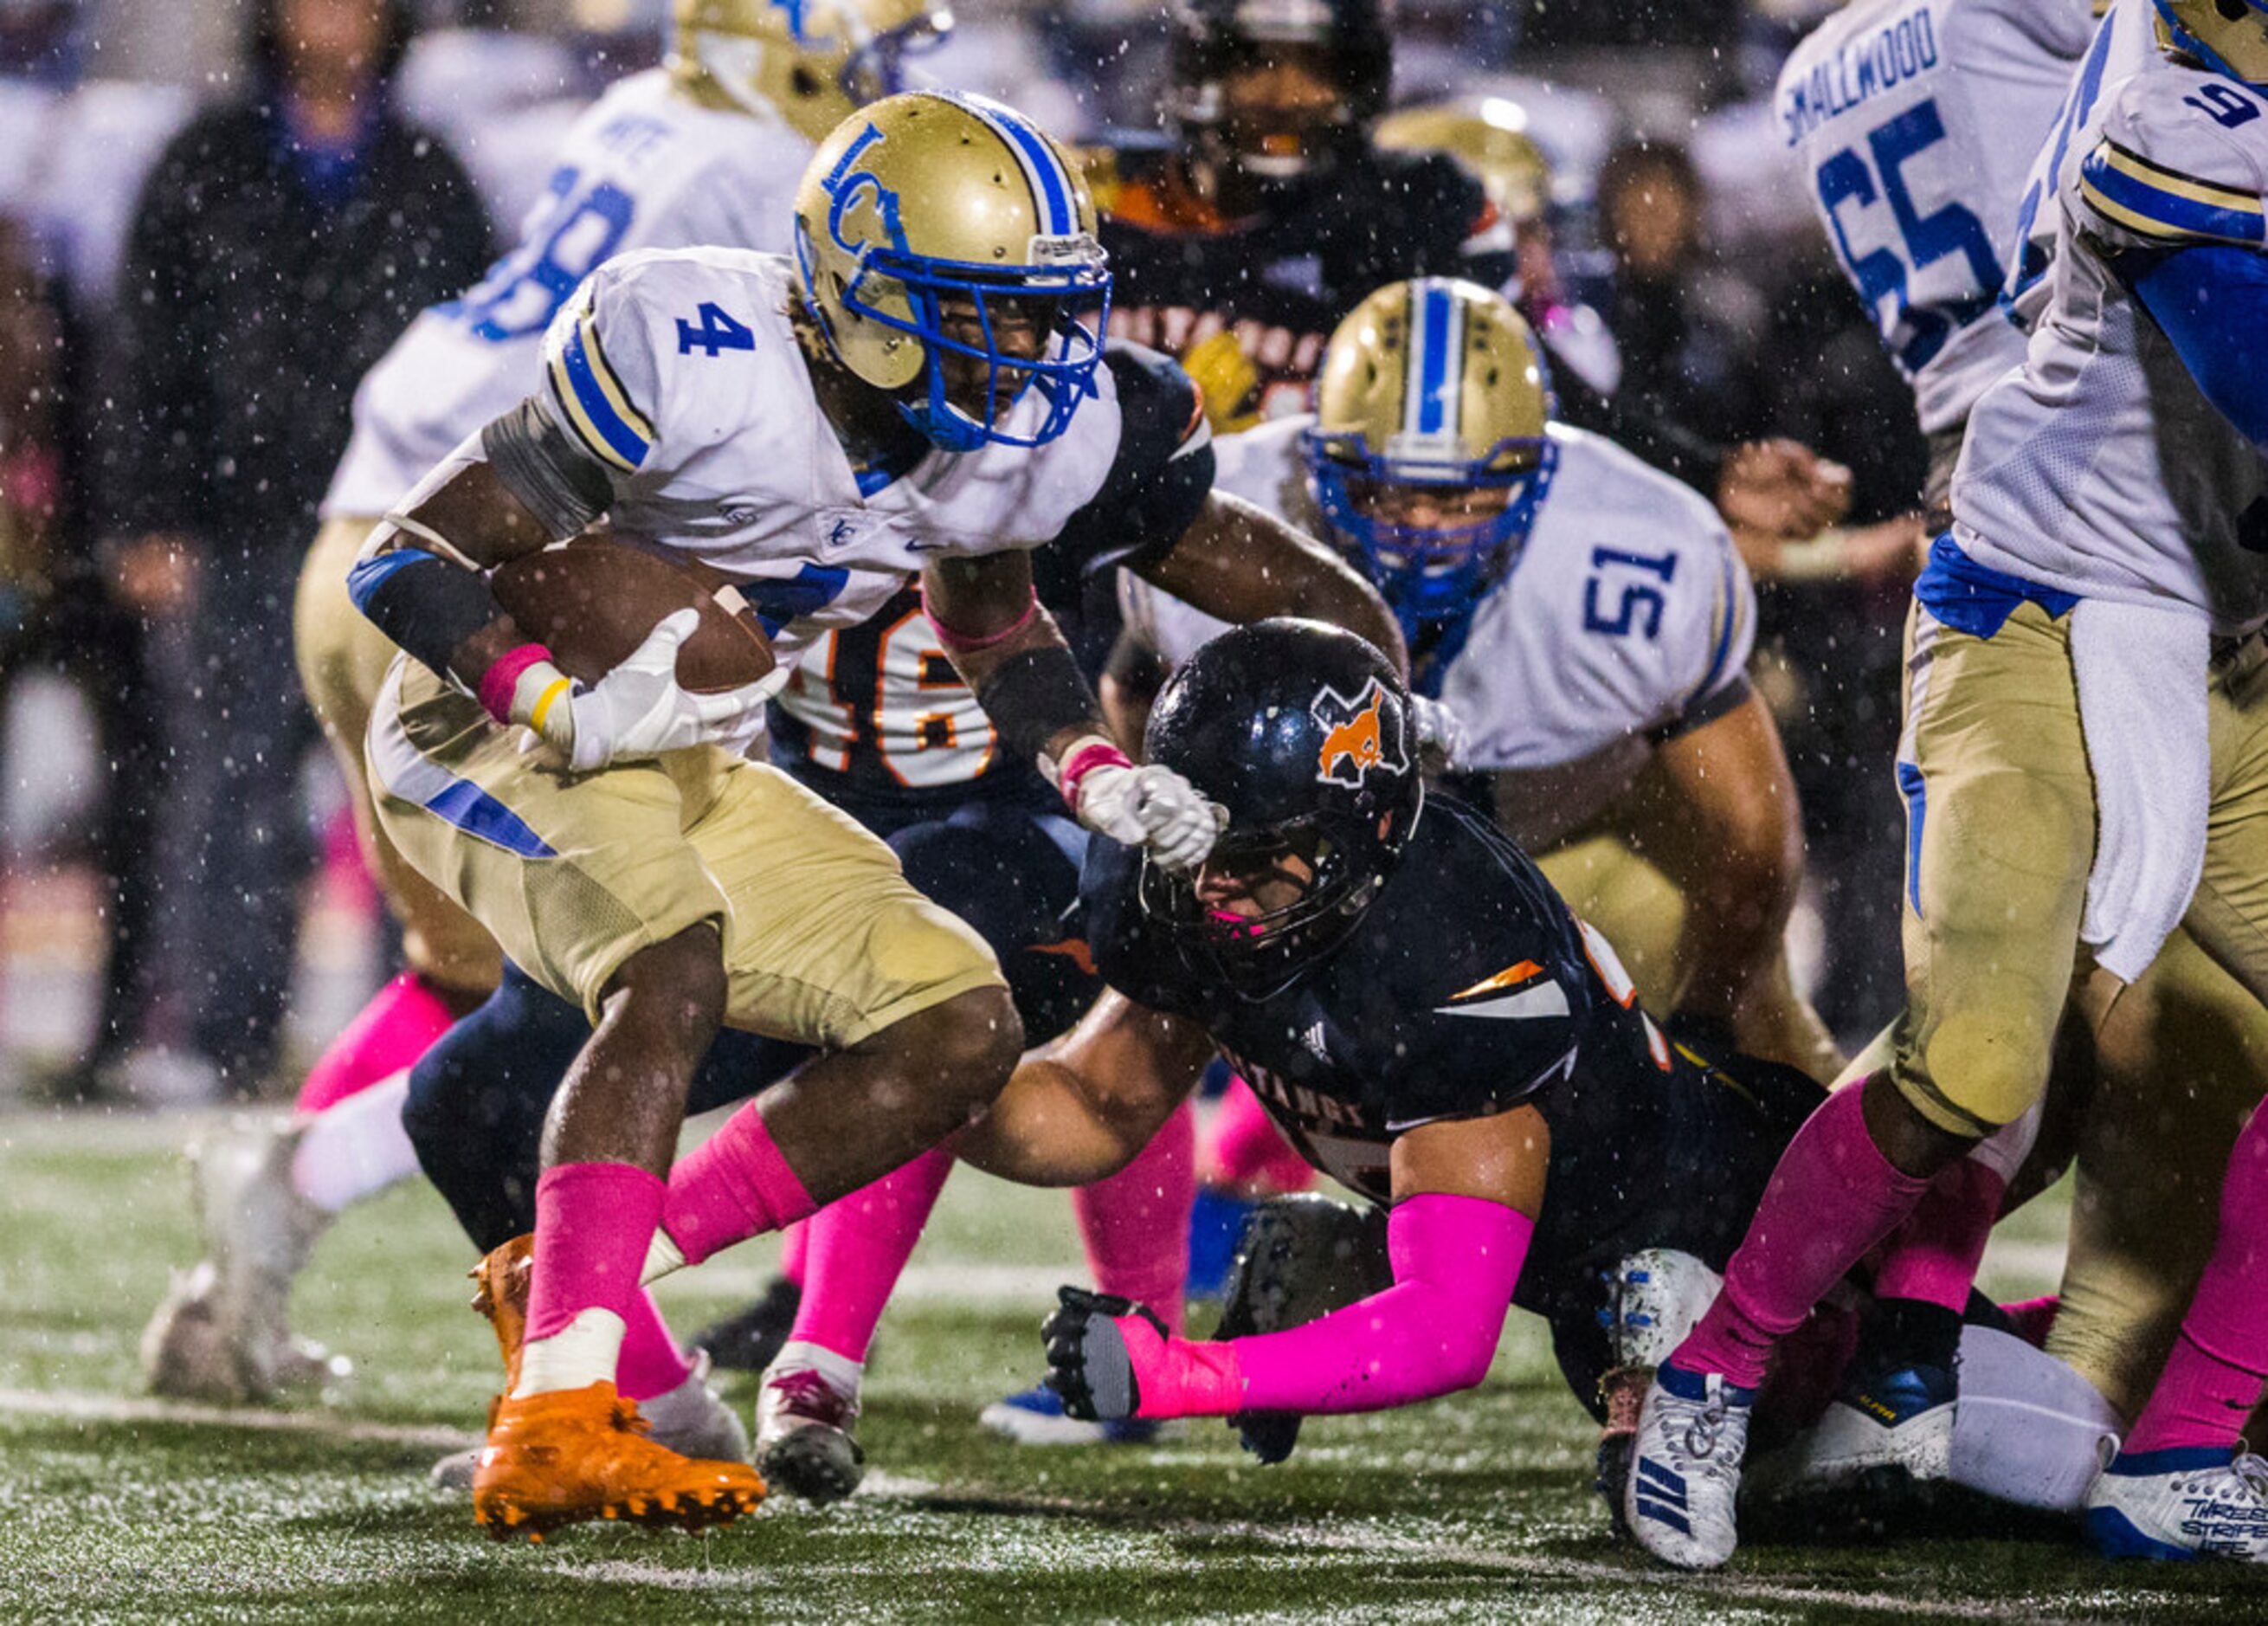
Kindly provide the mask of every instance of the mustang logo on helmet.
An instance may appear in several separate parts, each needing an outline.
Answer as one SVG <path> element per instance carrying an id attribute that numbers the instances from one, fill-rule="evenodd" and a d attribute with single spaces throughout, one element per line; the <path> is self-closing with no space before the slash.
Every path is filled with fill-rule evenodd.
<path id="1" fill-rule="evenodd" d="M 1410 768 L 1402 702 L 1374 678 L 1351 701 L 1326 684 L 1310 706 L 1311 715 L 1326 729 L 1318 755 L 1317 780 L 1359 789 L 1372 771 L 1401 775 Z"/>

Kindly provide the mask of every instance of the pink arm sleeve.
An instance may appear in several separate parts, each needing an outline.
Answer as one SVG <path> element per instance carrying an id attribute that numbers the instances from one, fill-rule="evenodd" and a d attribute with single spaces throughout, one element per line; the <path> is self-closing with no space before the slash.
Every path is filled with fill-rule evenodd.
<path id="1" fill-rule="evenodd" d="M 1396 1205 L 1388 1218 L 1388 1244 L 1395 1285 L 1314 1322 L 1283 1332 L 1207 1345 L 1174 1341 L 1184 1362 L 1204 1370 L 1191 1382 L 1144 1380 L 1139 1415 L 1227 1415 L 1245 1411 L 1343 1413 L 1389 1408 L 1451 1393 L 1479 1383 L 1491 1363 L 1535 1227 L 1530 1218 L 1501 1203 L 1446 1194 L 1420 1194 Z"/>

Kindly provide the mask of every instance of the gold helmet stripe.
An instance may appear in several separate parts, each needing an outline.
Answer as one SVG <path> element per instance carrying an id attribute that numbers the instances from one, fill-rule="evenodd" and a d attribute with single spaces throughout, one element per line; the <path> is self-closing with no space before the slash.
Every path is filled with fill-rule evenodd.
<path id="1" fill-rule="evenodd" d="M 1036 218 L 1043 223 L 1045 234 L 1063 238 L 1080 232 L 1072 180 L 1048 142 L 1019 114 L 996 100 L 963 92 L 949 96 L 990 128 L 1017 159 L 1031 189 Z"/>

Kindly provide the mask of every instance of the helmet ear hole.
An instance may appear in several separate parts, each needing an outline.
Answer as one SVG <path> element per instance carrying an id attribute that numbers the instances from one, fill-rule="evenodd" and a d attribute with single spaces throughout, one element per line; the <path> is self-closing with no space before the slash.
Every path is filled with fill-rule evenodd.
<path id="1" fill-rule="evenodd" d="M 2216 0 L 2216 11 L 2225 21 L 2234 22 L 2242 20 L 2250 8 L 2244 0 Z"/>

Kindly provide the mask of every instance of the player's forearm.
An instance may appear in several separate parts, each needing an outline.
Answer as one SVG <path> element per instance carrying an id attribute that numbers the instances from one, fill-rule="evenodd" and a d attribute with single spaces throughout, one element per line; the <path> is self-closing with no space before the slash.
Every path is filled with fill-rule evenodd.
<path id="1" fill-rule="evenodd" d="M 1315 619 L 1354 632 L 1381 648 L 1400 669 L 1408 669 L 1403 634 L 1391 611 L 1367 580 L 1333 551 L 1265 510 L 1218 490 L 1208 497 L 1204 509 L 1174 549 L 1139 569 L 1144 579 L 1208 615 L 1236 625 L 1284 614 Z"/>
<path id="2" fill-rule="evenodd" d="M 549 534 L 469 443 L 431 475 L 372 534 L 349 574 L 349 593 L 363 614 L 415 659 L 477 696 L 497 720 L 541 727 L 568 688 L 547 647 L 530 639 L 496 601 L 484 573 L 486 566 L 537 551 L 549 541 Z"/>
<path id="3" fill-rule="evenodd" d="M 1394 1286 L 1304 1326 L 1272 1334 L 1207 1343 L 1172 1339 L 1151 1373 L 1138 1372 L 1140 1416 L 1227 1415 L 1248 1412 L 1341 1413 L 1385 1410 L 1475 1386 L 1489 1370 L 1532 1235 L 1533 1221 L 1514 1208 L 1478 1198 L 1426 1192 L 1398 1204 L 1388 1221 L 1389 1248 L 1396 1279 Z"/>

